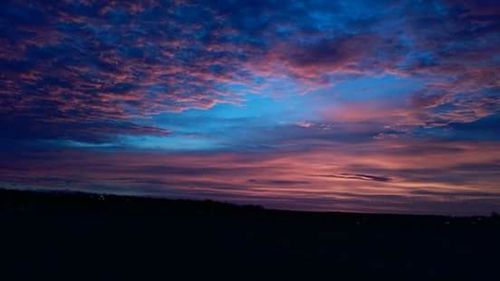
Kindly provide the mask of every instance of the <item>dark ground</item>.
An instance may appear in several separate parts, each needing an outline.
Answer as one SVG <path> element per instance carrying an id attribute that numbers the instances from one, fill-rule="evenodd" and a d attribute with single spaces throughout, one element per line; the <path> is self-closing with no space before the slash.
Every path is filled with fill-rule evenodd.
<path id="1" fill-rule="evenodd" d="M 256 207 L 243 207 L 207 201 L 190 201 L 96 195 L 75 193 L 58 193 L 0 190 L 0 280 L 52 280 L 47 277 L 57 277 L 66 279 L 107 280 L 135 279 L 180 280 L 172 276 L 194 277 L 229 277 L 234 280 L 248 279 L 259 280 L 297 278 L 305 280 L 388 280 L 500 280 L 500 220 L 497 216 L 485 217 L 457 218 L 437 216 L 423 216 L 301 212 L 266 210 Z"/>

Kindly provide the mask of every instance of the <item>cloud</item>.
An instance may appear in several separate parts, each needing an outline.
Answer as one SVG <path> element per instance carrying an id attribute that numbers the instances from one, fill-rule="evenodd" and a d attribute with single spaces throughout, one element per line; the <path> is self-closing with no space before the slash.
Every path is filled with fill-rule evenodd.
<path id="1" fill-rule="evenodd" d="M 210 41 L 222 41 L 225 35 L 213 12 L 202 6 L 196 6 L 191 10 L 187 4 L 164 5 L 156 1 L 133 3 L 68 2 L 60 1 L 45 5 L 12 1 L 2 3 L 3 18 L 2 25 L 15 31 L 1 41 L 0 67 L 2 74 L 0 85 L 1 104 L 0 117 L 30 122 L 30 127 L 84 127 L 91 122 L 89 129 L 107 124 L 131 122 L 135 119 L 166 111 L 180 111 L 191 108 L 209 108 L 219 102 L 231 102 L 230 94 L 219 89 L 218 84 L 238 76 L 238 65 L 249 53 L 238 52 L 234 43 L 221 43 L 221 48 L 212 51 Z M 195 19 L 206 18 L 205 26 L 189 21 L 190 16 Z M 135 125 L 130 128 L 132 134 L 138 131 Z M 109 133 L 114 130 L 111 124 Z M 207 36 L 215 38 L 208 41 Z"/>
<path id="2" fill-rule="evenodd" d="M 343 174 L 333 175 L 318 175 L 316 176 L 323 177 L 327 177 L 343 179 L 353 179 L 369 181 L 375 181 L 386 182 L 391 180 L 390 178 L 382 176 L 378 176 L 362 174 L 353 174 L 341 173 Z"/>
<path id="3" fill-rule="evenodd" d="M 219 103 L 241 103 L 241 95 L 225 85 L 236 83 L 247 86 L 255 94 L 265 86 L 254 82 L 255 77 L 261 77 L 264 85 L 274 77 L 288 77 L 299 83 L 305 93 L 332 86 L 331 76 L 348 75 L 367 76 L 389 73 L 420 78 L 427 85 L 425 89 L 414 93 L 413 104 L 421 124 L 446 124 L 452 122 L 470 122 L 494 113 L 498 103 L 498 96 L 485 97 L 485 91 L 499 91 L 497 66 L 499 53 L 498 18 L 488 1 L 479 5 L 454 1 L 430 1 L 417 6 L 410 1 L 381 3 L 380 7 L 371 10 L 365 1 L 344 2 L 318 1 L 303 4 L 258 2 L 250 4 L 230 1 L 215 2 L 175 1 L 168 4 L 160 1 L 123 2 L 75 1 L 57 1 L 47 4 L 7 1 L 2 4 L 2 33 L 0 60 L 1 79 L 0 86 L 0 116 L 34 121 L 30 126 L 54 127 L 52 123 L 79 123 L 82 128 L 86 123 L 111 124 L 111 120 L 135 123 L 137 119 L 165 112 L 180 112 L 193 108 L 208 109 Z M 439 106 L 448 106 L 447 112 L 430 110 Z M 473 106 L 473 112 L 463 111 Z"/>
<path id="4" fill-rule="evenodd" d="M 13 0 L 0 3 L 0 174 L 6 183 L 26 186 L 68 188 L 215 198 L 264 202 L 278 207 L 351 210 L 363 206 L 377 211 L 389 208 L 403 212 L 412 210 L 443 212 L 457 207 L 456 202 L 443 209 L 438 205 L 449 194 L 455 194 L 473 206 L 498 207 L 496 199 L 498 176 L 491 171 L 498 164 L 498 120 L 500 105 L 500 41 L 498 4 L 494 1 L 338 1 L 320 0 L 303 2 L 259 1 L 58 1 L 30 2 Z"/>
<path id="5" fill-rule="evenodd" d="M 20 188 L 35 188 L 68 189 L 132 194 L 197 198 L 209 198 L 234 202 L 258 203 L 266 206 L 293 209 L 379 211 L 469 214 L 492 211 L 483 208 L 495 206 L 494 210 L 500 208 L 497 201 L 499 176 L 496 171 L 500 162 L 498 143 L 454 142 L 412 142 L 408 140 L 385 140 L 361 144 L 332 143 L 307 150 L 286 151 L 267 153 L 175 153 L 135 151 L 103 152 L 83 150 L 28 151 L 22 155 L 6 152 L 0 161 L 0 172 L 3 186 L 16 186 Z M 448 208 L 454 205 L 450 198 L 460 198 L 460 202 L 471 207 L 466 210 Z"/>

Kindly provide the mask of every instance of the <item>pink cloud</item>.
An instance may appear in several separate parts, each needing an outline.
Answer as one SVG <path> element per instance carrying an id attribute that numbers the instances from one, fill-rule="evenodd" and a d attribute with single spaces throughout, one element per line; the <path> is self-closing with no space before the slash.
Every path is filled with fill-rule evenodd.
<path id="1" fill-rule="evenodd" d="M 45 152 L 31 155 L 37 157 L 19 158 L 13 162 L 4 157 L 0 164 L 0 171 L 3 183 L 20 187 L 51 188 L 63 188 L 106 191 L 120 193 L 199 198 L 208 198 L 238 202 L 261 202 L 269 207 L 282 207 L 298 209 L 349 210 L 342 208 L 345 203 L 359 211 L 425 212 L 440 212 L 440 202 L 450 196 L 458 196 L 465 201 L 480 198 L 487 200 L 500 197 L 498 190 L 499 175 L 491 172 L 500 162 L 500 147 L 495 143 L 451 142 L 445 143 L 414 142 L 409 140 L 382 140 L 357 145 L 334 143 L 307 151 L 281 152 L 254 155 L 241 153 L 179 154 L 138 152 L 108 153 L 77 151 Z M 383 208 L 388 197 L 402 205 L 388 210 Z M 414 205 L 405 205 L 410 197 Z M 482 170 L 473 169 L 482 164 Z M 368 204 L 363 200 L 370 197 Z"/>

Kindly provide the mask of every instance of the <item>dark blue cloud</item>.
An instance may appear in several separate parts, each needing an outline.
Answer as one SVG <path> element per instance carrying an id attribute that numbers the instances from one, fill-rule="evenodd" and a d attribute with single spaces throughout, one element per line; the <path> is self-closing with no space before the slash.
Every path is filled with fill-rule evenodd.
<path id="1" fill-rule="evenodd" d="M 96 119 L 103 124 L 115 119 L 126 119 L 170 111 L 179 111 L 191 108 L 208 108 L 217 103 L 239 99 L 230 91 L 222 91 L 220 85 L 229 82 L 247 83 L 256 76 L 277 74 L 270 64 L 283 64 L 282 74 L 314 83 L 324 83 L 324 77 L 338 72 L 371 73 L 391 72 L 422 77 L 442 77 L 438 84 L 429 84 L 427 90 L 431 92 L 439 90 L 454 95 L 497 85 L 498 77 L 490 60 L 498 53 L 498 15 L 483 8 L 495 6 L 488 2 L 477 5 L 452 1 L 429 1 L 417 4 L 411 1 L 379 1 L 375 3 L 363 1 L 309 1 L 303 4 L 284 1 L 138 1 L 105 2 L 95 1 L 51 1 L 42 3 L 17 1 L 3 1 L 1 28 L 3 35 L 0 68 L 3 74 L 0 89 L 4 101 L 3 114 L 48 119 Z"/>

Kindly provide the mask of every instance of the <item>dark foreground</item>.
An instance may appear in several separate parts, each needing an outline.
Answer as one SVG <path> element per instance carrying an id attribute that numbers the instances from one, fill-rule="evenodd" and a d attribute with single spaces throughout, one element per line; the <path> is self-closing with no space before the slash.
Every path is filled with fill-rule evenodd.
<path id="1" fill-rule="evenodd" d="M 500 280 L 500 219 L 496 217 L 457 218 L 429 216 L 383 215 L 333 213 L 314 213 L 265 210 L 257 207 L 243 207 L 211 202 L 184 201 L 68 193 L 42 193 L 0 190 L 0 264 L 2 280 L 52 280 L 46 277 L 57 277 L 66 279 L 109 280 L 131 279 L 182 280 L 179 275 L 186 277 L 228 277 L 234 280 L 248 279 L 267 280 L 276 277 L 281 280 L 292 277 L 308 280 L 379 280 L 383 279 L 412 280 Z"/>

